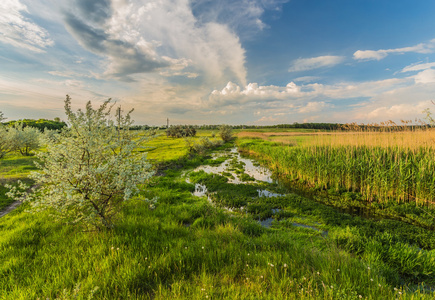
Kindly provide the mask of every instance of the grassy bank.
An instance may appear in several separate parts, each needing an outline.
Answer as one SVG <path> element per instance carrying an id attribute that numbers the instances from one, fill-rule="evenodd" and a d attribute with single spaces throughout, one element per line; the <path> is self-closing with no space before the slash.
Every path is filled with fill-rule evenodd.
<path id="1" fill-rule="evenodd" d="M 0 299 L 86 299 L 366 299 L 433 299 L 434 294 L 426 287 L 432 285 L 434 264 L 432 238 L 417 227 L 396 227 L 403 223 L 376 222 L 342 213 L 330 207 L 292 193 L 274 184 L 255 182 L 243 175 L 242 166 L 234 162 L 231 167 L 247 180 L 247 184 L 237 185 L 229 183 L 227 174 L 213 175 L 191 170 L 201 164 L 217 164 L 223 160 L 197 156 L 189 158 L 180 154 L 183 150 L 171 152 L 179 142 L 162 137 L 154 153 L 168 151 L 164 170 L 141 187 L 140 195 L 125 205 L 116 227 L 112 230 L 103 232 L 83 232 L 79 228 L 53 222 L 47 213 L 26 214 L 26 204 L 0 220 Z M 205 184 L 209 190 L 208 196 L 196 197 L 192 195 L 196 183 Z M 277 194 L 271 198 L 258 195 L 257 189 L 264 189 Z M 257 220 L 268 220 L 272 219 L 269 227 L 262 226 Z M 153 207 L 146 199 L 158 199 Z M 384 233 L 372 239 L 376 232 Z M 417 243 L 426 250 L 419 251 Z M 187 176 L 192 183 L 186 182 Z"/>

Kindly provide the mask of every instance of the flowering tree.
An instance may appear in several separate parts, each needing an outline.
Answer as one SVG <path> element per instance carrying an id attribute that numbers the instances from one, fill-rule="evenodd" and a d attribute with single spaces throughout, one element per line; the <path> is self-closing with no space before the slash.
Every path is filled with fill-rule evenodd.
<path id="1" fill-rule="evenodd" d="M 89 101 L 85 110 L 71 111 L 71 98 L 67 95 L 65 102 L 65 110 L 70 126 L 54 138 L 47 136 L 45 142 L 48 150 L 37 154 L 43 163 L 39 165 L 40 171 L 31 174 L 37 185 L 42 187 L 37 191 L 26 196 L 26 200 L 31 201 L 34 212 L 43 209 L 53 209 L 55 215 L 74 223 L 78 223 L 99 229 L 112 227 L 123 202 L 131 198 L 138 190 L 137 185 L 147 180 L 152 174 L 151 167 L 146 158 L 146 154 L 135 152 L 143 141 L 131 132 L 129 128 L 132 123 L 130 116 L 131 111 L 125 116 L 121 115 L 121 109 L 117 110 L 116 122 L 110 120 L 110 112 L 113 105 L 109 106 L 111 99 L 107 100 L 97 110 L 93 109 Z M 11 193 L 20 196 L 17 190 L 12 188 Z"/>

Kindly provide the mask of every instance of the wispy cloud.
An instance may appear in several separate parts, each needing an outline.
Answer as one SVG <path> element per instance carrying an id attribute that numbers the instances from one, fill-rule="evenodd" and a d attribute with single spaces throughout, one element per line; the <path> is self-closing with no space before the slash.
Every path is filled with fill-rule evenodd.
<path id="1" fill-rule="evenodd" d="M 401 72 L 405 72 L 418 71 L 429 69 L 435 67 L 435 62 L 431 62 L 433 63 L 422 63 L 414 64 L 407 66 L 404 68 L 403 68 Z"/>
<path id="2" fill-rule="evenodd" d="M 346 59 L 342 56 L 318 56 L 320 57 L 306 58 L 301 58 L 294 61 L 290 67 L 288 71 L 291 72 L 305 71 L 315 69 L 327 67 L 331 67 L 341 63 Z"/>
<path id="3" fill-rule="evenodd" d="M 427 43 L 421 43 L 417 45 L 408 47 L 399 48 L 391 49 L 369 50 L 357 50 L 353 55 L 354 60 L 380 60 L 386 58 L 390 54 L 402 54 L 411 52 L 420 53 L 433 53 L 435 49 L 435 38 Z"/>
<path id="4" fill-rule="evenodd" d="M 46 48 L 54 45 L 54 41 L 50 37 L 47 31 L 43 28 L 39 26 L 30 19 L 22 14 L 28 12 L 27 7 L 18 0 L 5 0 L 0 2 L 0 41 L 11 45 L 15 47 L 23 48 L 35 52 L 45 52 Z"/>
<path id="5" fill-rule="evenodd" d="M 262 16 L 266 10 L 275 11 L 280 11 L 283 4 L 290 0 L 246 0 L 242 1 L 226 0 L 215 1 L 205 0 L 192 0 L 192 12 L 197 18 L 198 22 L 205 24 L 210 22 L 222 24 L 226 24 L 243 39 L 251 37 L 258 32 L 268 27 L 262 20 Z"/>

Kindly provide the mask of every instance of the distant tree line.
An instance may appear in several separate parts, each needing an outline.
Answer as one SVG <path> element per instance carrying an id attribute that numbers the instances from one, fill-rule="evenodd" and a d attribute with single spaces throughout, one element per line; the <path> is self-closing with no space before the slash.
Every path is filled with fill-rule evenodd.
<path id="1" fill-rule="evenodd" d="M 3 123 L 5 126 L 10 127 L 14 127 L 18 126 L 18 124 L 24 128 L 29 127 L 36 128 L 40 130 L 42 132 L 46 129 L 51 130 L 55 130 L 60 131 L 62 128 L 67 127 L 67 124 L 59 119 L 60 118 L 56 118 L 56 120 L 40 119 L 36 120 L 32 119 L 29 119 L 15 120 Z"/>

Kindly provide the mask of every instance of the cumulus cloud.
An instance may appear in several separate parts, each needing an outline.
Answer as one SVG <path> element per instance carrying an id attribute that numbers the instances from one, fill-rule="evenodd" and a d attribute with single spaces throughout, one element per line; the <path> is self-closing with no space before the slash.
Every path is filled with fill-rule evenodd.
<path id="1" fill-rule="evenodd" d="M 305 71 L 320 68 L 326 67 L 330 67 L 334 66 L 343 62 L 345 58 L 341 56 L 318 56 L 320 57 L 306 58 L 301 58 L 294 61 L 288 71 L 291 72 Z"/>
<path id="2" fill-rule="evenodd" d="M 0 2 L 0 42 L 9 44 L 15 47 L 23 48 L 38 53 L 45 52 L 46 48 L 54 45 L 54 41 L 50 37 L 47 31 L 43 28 L 39 26 L 30 19 L 24 16 L 23 13 L 28 13 L 27 6 L 23 4 L 18 0 L 4 0 Z"/>
<path id="3" fill-rule="evenodd" d="M 211 102 L 216 101 L 225 102 L 224 99 L 239 99 L 242 103 L 244 99 L 257 100 L 268 100 L 272 101 L 281 99 L 285 99 L 291 97 L 298 97 L 300 94 L 301 88 L 293 82 L 288 83 L 285 87 L 275 86 L 274 85 L 264 86 L 258 85 L 258 83 L 250 83 L 243 88 L 243 89 L 238 85 L 229 81 L 228 84 L 221 90 L 214 90 L 210 95 L 209 99 Z"/>
<path id="4" fill-rule="evenodd" d="M 393 49 L 368 50 L 357 50 L 353 55 L 354 60 L 380 60 L 386 58 L 390 54 L 402 54 L 410 52 L 421 53 L 433 53 L 435 49 L 435 38 L 427 43 L 421 43 L 417 45 L 413 46 Z"/>
<path id="5" fill-rule="evenodd" d="M 71 4 L 64 6 L 64 21 L 68 30 L 84 48 L 107 59 L 105 76 L 128 81 L 135 80 L 135 74 L 158 73 L 166 77 L 179 76 L 190 78 L 200 77 L 202 81 L 215 84 L 229 79 L 244 84 L 246 76 L 245 61 L 245 51 L 242 46 L 239 37 L 228 23 L 219 23 L 205 12 L 199 10 L 194 14 L 192 5 L 199 5 L 200 0 L 193 3 L 183 0 L 154 0 L 149 1 L 101 0 L 96 1 L 76 0 Z M 241 16 L 240 22 L 251 18 L 254 13 Z M 231 14 L 227 11 L 231 18 L 235 18 L 239 13 Z"/>

